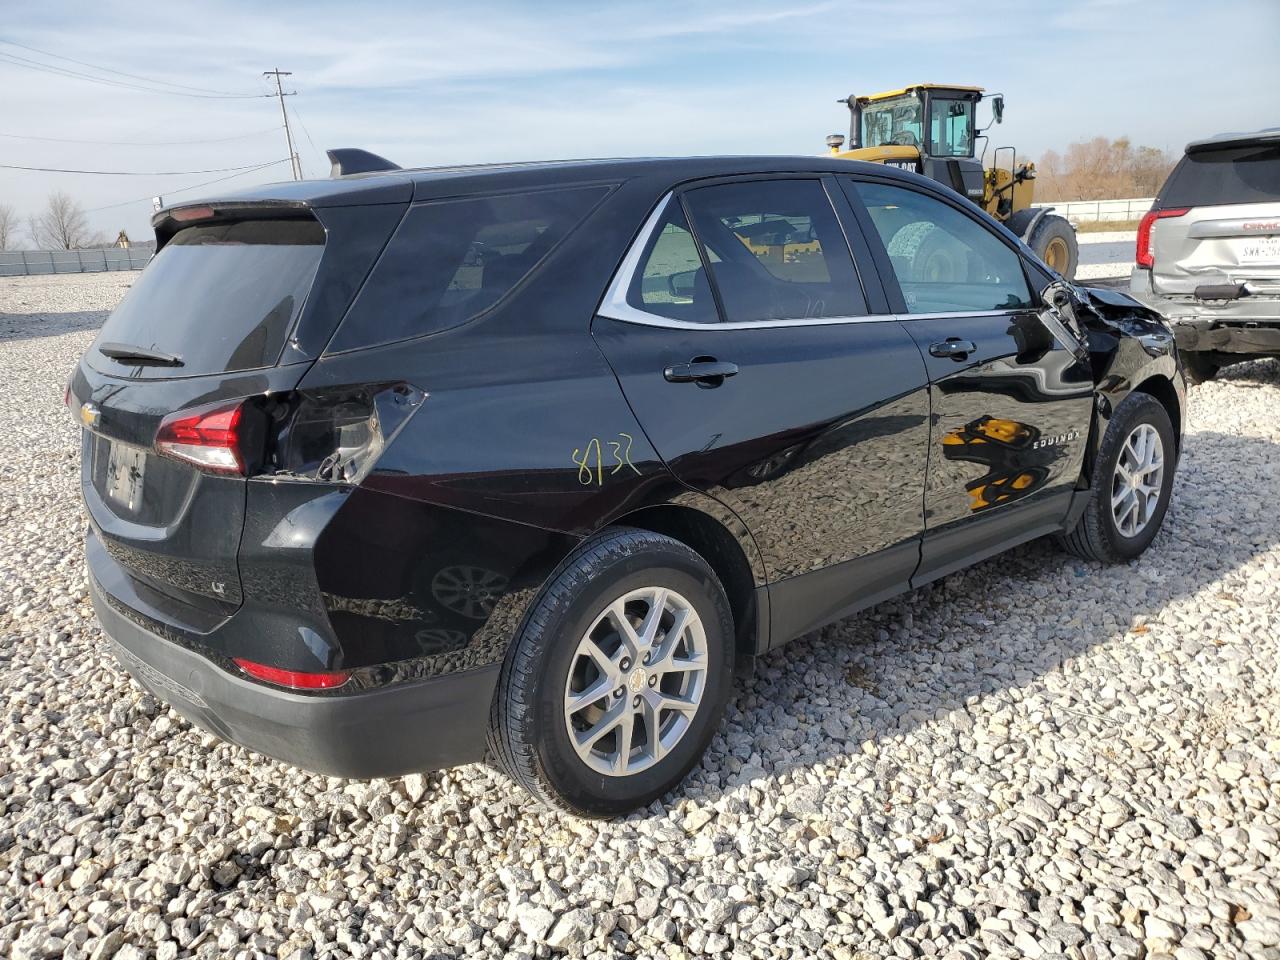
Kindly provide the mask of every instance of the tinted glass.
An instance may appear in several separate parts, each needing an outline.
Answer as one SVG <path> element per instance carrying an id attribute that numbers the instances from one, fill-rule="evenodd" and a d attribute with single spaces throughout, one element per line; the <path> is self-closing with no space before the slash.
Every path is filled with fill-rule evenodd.
<path id="1" fill-rule="evenodd" d="M 968 100 L 934 98 L 930 101 L 930 154 L 939 157 L 967 157 L 973 155 L 973 102 Z"/>
<path id="2" fill-rule="evenodd" d="M 866 306 L 844 235 L 820 180 L 771 180 L 719 185 L 692 190 L 683 195 L 696 234 L 707 250 L 713 278 L 728 322 L 852 316 L 866 314 Z"/>
<path id="3" fill-rule="evenodd" d="M 629 291 L 628 302 L 637 309 L 673 319 L 704 323 L 716 323 L 718 319 L 715 303 L 697 247 L 679 203 L 668 203 L 666 216 L 661 227 L 653 236 L 641 261 L 642 266 Z"/>
<path id="4" fill-rule="evenodd" d="M 188 227 L 177 232 L 143 271 L 103 327 L 97 342 L 135 346 L 178 356 L 183 360 L 181 367 L 147 368 L 149 376 L 188 376 L 259 368 L 276 364 L 309 289 L 322 254 L 325 235 L 320 223 L 312 220 L 250 221 Z M 93 364 L 100 369 L 125 371 L 132 367 L 92 351 Z"/>
<path id="5" fill-rule="evenodd" d="M 1168 208 L 1274 201 L 1280 200 L 1280 146 L 1253 146 L 1201 152 L 1184 156 L 1175 168 L 1160 194 L 1158 206 Z"/>
<path id="6" fill-rule="evenodd" d="M 910 313 L 956 312 L 1012 309 L 1031 306 L 1031 296 L 1018 254 L 983 225 L 945 203 L 921 193 L 889 185 L 860 182 L 855 185 L 886 248 Z"/>
<path id="7" fill-rule="evenodd" d="M 410 209 L 328 349 L 330 353 L 416 337 L 455 326 L 488 309 L 525 278 L 542 259 L 577 225 L 610 190 L 603 185 L 423 203 Z"/>

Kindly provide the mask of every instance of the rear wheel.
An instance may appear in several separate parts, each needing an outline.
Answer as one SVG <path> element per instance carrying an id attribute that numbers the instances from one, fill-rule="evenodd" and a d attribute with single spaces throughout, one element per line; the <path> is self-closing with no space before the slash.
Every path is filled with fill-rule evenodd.
<path id="1" fill-rule="evenodd" d="M 1060 539 L 1069 552 L 1086 559 L 1115 563 L 1129 561 L 1144 552 L 1158 532 L 1168 507 L 1176 459 L 1176 441 L 1169 416 L 1163 405 L 1149 394 L 1132 393 L 1118 406 L 1102 442 L 1089 503 L 1075 528 Z"/>
<path id="2" fill-rule="evenodd" d="M 1188 381 L 1193 384 L 1199 384 L 1214 379 L 1222 366 L 1208 355 L 1202 353 L 1182 351 L 1180 356 L 1184 373 Z"/>
<path id="3" fill-rule="evenodd" d="M 1074 278 L 1078 263 L 1078 244 L 1075 230 L 1065 218 L 1047 213 L 1036 225 L 1027 241 L 1032 250 L 1046 265 L 1065 278 L 1069 280 Z"/>
<path id="4" fill-rule="evenodd" d="M 490 728 L 490 750 L 501 769 L 545 803 L 582 816 L 612 817 L 640 807 L 673 789 L 700 758 L 718 724 L 731 684 L 734 651 L 732 615 L 725 594 L 713 571 L 697 553 L 678 541 L 643 530 L 617 529 L 587 542 L 565 562 L 537 602 L 508 655 L 496 693 Z"/>

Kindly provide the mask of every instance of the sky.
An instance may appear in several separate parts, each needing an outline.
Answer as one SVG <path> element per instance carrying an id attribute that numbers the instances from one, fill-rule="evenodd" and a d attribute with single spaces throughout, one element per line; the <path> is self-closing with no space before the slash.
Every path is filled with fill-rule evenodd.
<path id="1" fill-rule="evenodd" d="M 93 229 L 149 240 L 150 196 L 192 201 L 225 186 L 181 190 L 288 156 L 278 104 L 264 70 L 291 70 L 284 89 L 305 176 L 327 177 L 326 147 L 362 146 L 405 166 L 550 158 L 734 153 L 820 154 L 826 134 L 848 131 L 848 112 L 838 99 L 924 81 L 976 85 L 1005 95 L 1004 123 L 991 131 L 992 145 L 1013 144 L 1029 158 L 1099 134 L 1178 151 L 1189 140 L 1215 133 L 1280 125 L 1279 0 L 1032 0 L 1003 4 L 924 0 L 834 0 L 604 3 L 372 2 L 62 2 L 9 4 L 0 26 L 0 165 L 139 173 L 147 176 L 99 176 L 0 169 L 0 200 L 25 218 L 60 188 L 87 209 Z M 227 188 L 289 178 L 289 164 L 283 162 L 224 181 Z"/>

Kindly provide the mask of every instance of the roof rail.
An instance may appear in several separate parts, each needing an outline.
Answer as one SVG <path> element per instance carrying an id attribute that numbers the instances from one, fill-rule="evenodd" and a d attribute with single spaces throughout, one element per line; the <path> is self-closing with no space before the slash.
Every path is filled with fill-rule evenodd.
<path id="1" fill-rule="evenodd" d="M 336 148 L 325 151 L 331 162 L 330 178 L 335 178 L 353 174 L 397 170 L 402 169 L 398 165 L 380 156 L 358 148 Z"/>

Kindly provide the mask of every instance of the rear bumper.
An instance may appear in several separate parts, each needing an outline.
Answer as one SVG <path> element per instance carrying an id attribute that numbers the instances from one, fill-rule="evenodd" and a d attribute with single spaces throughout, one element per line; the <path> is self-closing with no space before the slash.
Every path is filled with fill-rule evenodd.
<path id="1" fill-rule="evenodd" d="M 312 772 L 348 778 L 392 777 L 483 760 L 490 706 L 501 665 L 494 664 L 436 678 L 406 682 L 348 694 L 306 695 L 269 687 L 226 671 L 201 655 L 151 633 L 114 609 L 91 573 L 90 590 L 94 608 L 120 662 L 140 684 L 192 722 L 226 740 Z"/>
<path id="2" fill-rule="evenodd" d="M 1280 354 L 1280 301 L 1273 297 L 1249 296 L 1230 301 L 1212 300 L 1203 301 L 1192 297 L 1169 298 L 1158 295 L 1152 290 L 1150 271 L 1135 267 L 1131 276 L 1130 293 L 1143 304 L 1159 312 L 1164 318 L 1173 332 L 1179 349 L 1184 351 L 1267 356 Z"/>

